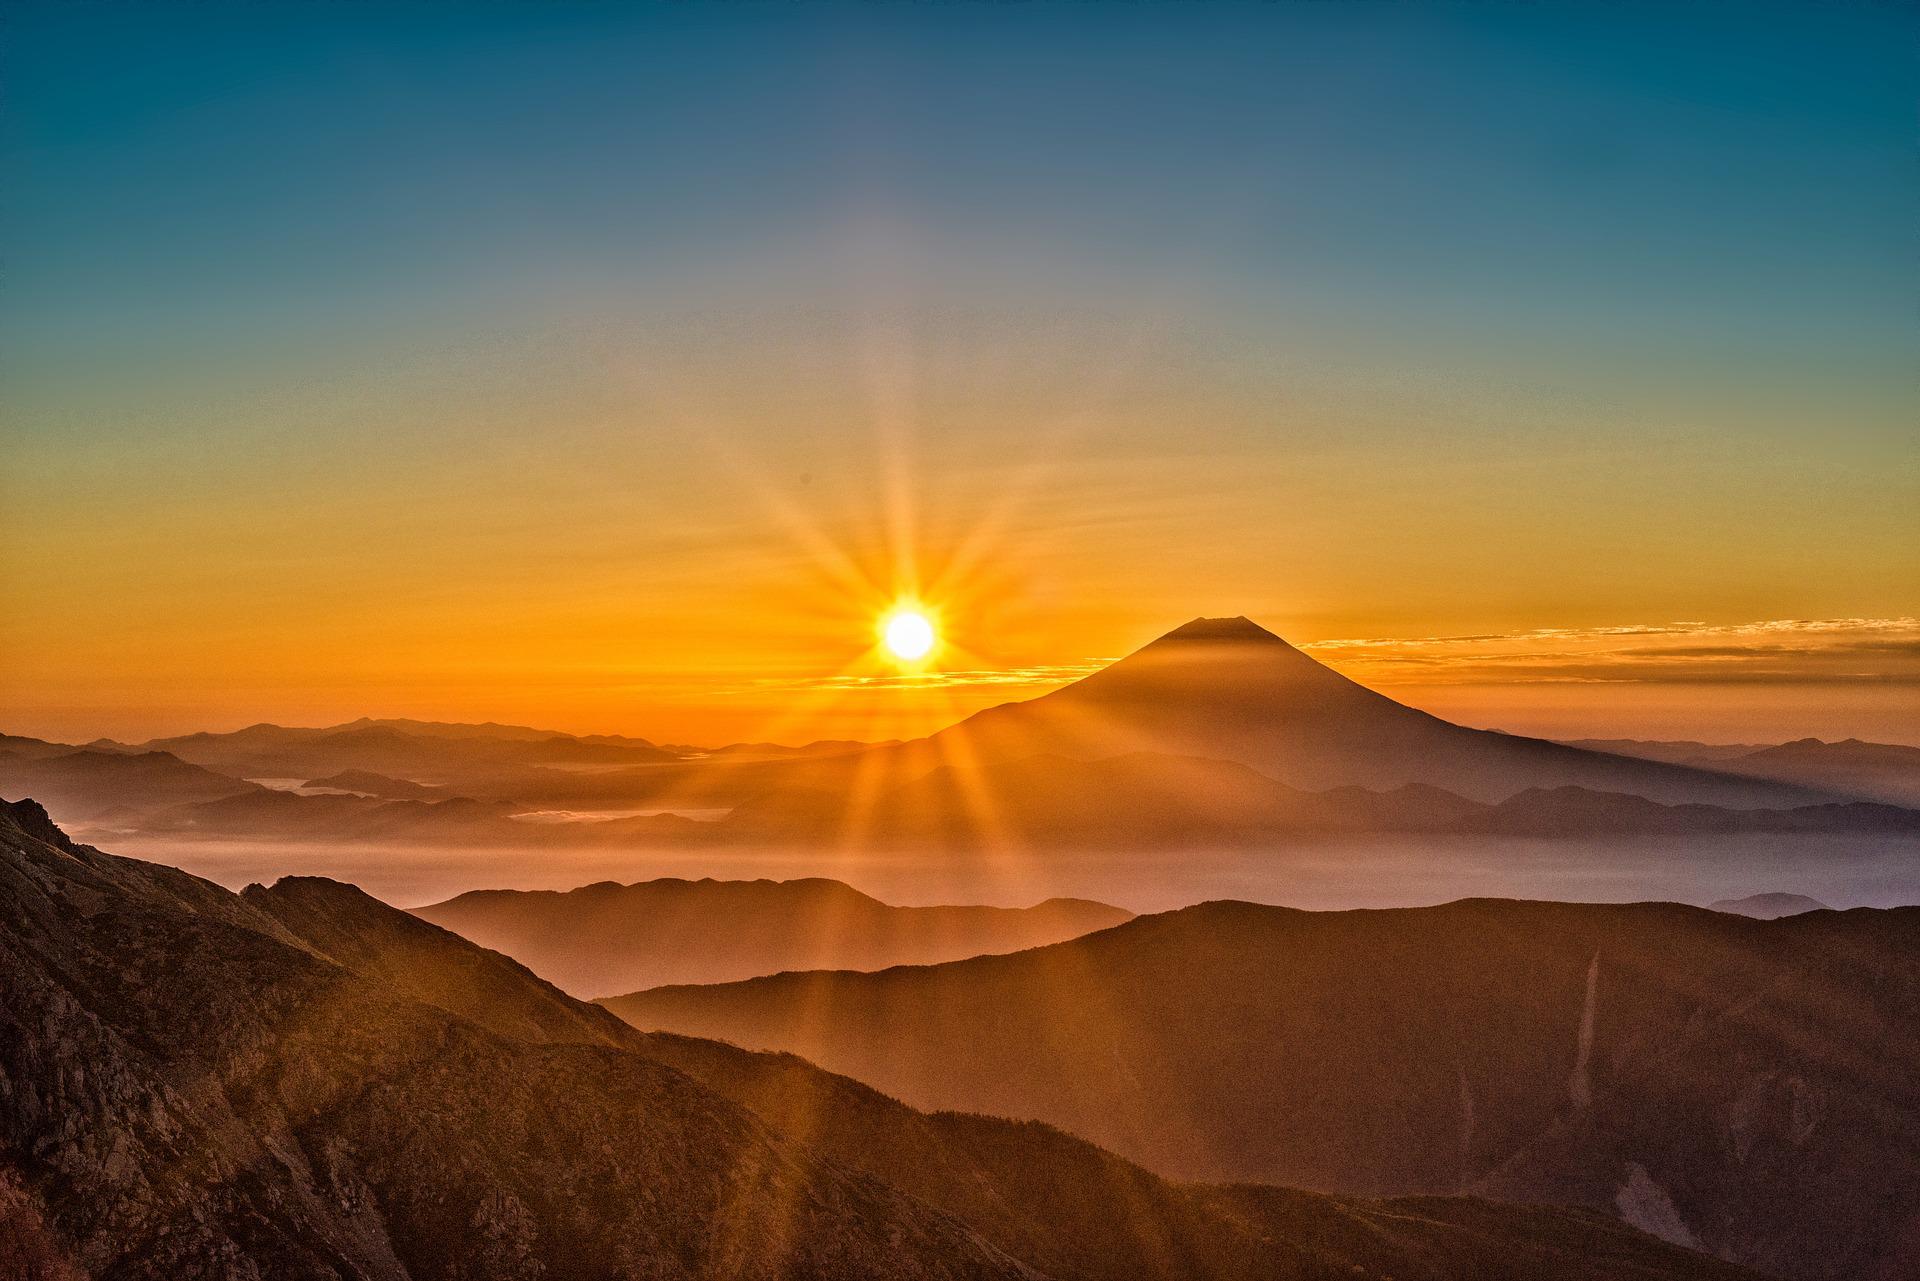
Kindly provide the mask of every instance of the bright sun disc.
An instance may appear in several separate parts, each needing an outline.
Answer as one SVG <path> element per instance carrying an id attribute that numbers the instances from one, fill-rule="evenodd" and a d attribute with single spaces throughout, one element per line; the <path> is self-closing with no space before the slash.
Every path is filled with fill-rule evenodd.
<path id="1" fill-rule="evenodd" d="M 906 661 L 915 661 L 927 656 L 935 643 L 935 630 L 932 623 L 925 615 L 913 610 L 900 610 L 888 616 L 884 623 L 882 637 L 886 649 L 897 658 Z"/>

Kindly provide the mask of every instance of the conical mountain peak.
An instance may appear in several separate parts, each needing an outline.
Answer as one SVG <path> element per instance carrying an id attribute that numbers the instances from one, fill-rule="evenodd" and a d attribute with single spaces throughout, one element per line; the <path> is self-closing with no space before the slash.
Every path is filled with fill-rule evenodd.
<path id="1" fill-rule="evenodd" d="M 1285 643 L 1280 637 L 1243 616 L 1216 618 L 1197 617 L 1158 638 L 1161 642 L 1170 641 L 1247 642 Z"/>

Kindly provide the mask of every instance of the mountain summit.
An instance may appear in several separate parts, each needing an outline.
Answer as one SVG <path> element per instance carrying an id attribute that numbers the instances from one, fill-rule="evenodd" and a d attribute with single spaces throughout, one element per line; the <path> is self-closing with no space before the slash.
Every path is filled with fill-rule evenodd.
<path id="1" fill-rule="evenodd" d="M 990 708 L 931 738 L 946 759 L 1011 759 L 1042 754 L 1092 760 L 1145 751 L 1235 761 L 1292 786 L 1316 791 L 1346 785 L 1388 789 L 1416 783 L 1440 787 L 1479 801 L 1499 801 L 1526 789 L 1570 786 L 1631 793 L 1668 803 L 1695 802 L 1745 807 L 1801 804 L 1829 797 L 1794 786 L 1576 748 L 1532 738 L 1464 727 L 1397 702 L 1334 671 L 1245 617 L 1193 619 L 1099 672 L 1034 700 Z"/>
<path id="2" fill-rule="evenodd" d="M 1217 641 L 1273 643 L 1293 648 L 1280 637 L 1242 615 L 1225 618 L 1196 618 L 1167 633 L 1151 644 L 1157 645 L 1177 641 Z"/>

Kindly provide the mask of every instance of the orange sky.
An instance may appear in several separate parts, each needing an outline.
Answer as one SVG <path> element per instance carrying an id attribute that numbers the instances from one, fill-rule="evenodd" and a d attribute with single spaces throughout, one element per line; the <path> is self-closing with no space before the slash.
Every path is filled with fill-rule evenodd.
<path id="1" fill-rule="evenodd" d="M 1088 11 L 926 6 L 866 12 L 869 42 L 787 12 L 713 23 L 678 10 L 478 13 L 461 41 L 370 8 L 270 15 L 227 32 L 216 14 L 47 12 L 28 25 L 7 112 L 0 483 L 0 729 L 73 738 L 385 715 L 500 719 L 693 741 L 914 733 L 984 703 L 1037 691 L 1198 615 L 1251 615 L 1358 677 L 1469 721 L 1560 733 L 1914 737 L 1920 572 L 1910 88 L 1884 13 L 1807 14 L 1837 61 L 1809 74 L 1809 39 L 1726 16 L 1676 23 L 1649 9 L 1634 39 L 1506 32 L 1436 12 L 1253 7 L 1222 27 L 1165 13 L 1096 23 Z M 949 629 L 936 682 L 870 683 L 873 614 L 907 590 L 923 591 Z M 1058 54 L 1008 62 L 1014 29 Z"/>
<path id="2" fill-rule="evenodd" d="M 1814 479 L 1855 475 L 1836 456 L 1753 455 L 1738 433 L 1700 435 L 1649 471 L 1634 435 L 1601 410 L 1554 407 L 1582 430 L 1512 449 L 1504 432 L 1544 410 L 1536 398 L 1455 403 L 1454 392 L 1196 379 L 1185 342 L 1144 342 L 1159 361 L 1043 344 L 1059 334 L 922 333 L 876 320 L 841 334 L 839 359 L 808 365 L 823 337 L 775 329 L 732 376 L 624 330 L 513 346 L 541 377 L 519 382 L 490 374 L 495 347 L 444 349 L 391 365 L 341 357 L 331 379 L 293 383 L 271 370 L 230 403 L 179 392 L 143 403 L 145 429 L 86 445 L 55 431 L 27 435 L 11 452 L 0 560 L 0 723 L 13 732 L 132 737 L 254 722 L 327 723 L 366 714 L 516 721 L 695 742 L 914 734 L 987 703 L 1034 694 L 1194 616 L 1246 613 L 1366 682 L 1471 722 L 1563 734 L 1913 737 L 1920 571 L 1898 468 L 1876 479 L 1888 501 L 1841 503 Z M 940 681 L 874 683 L 873 619 L 896 595 L 918 593 L 943 613 Z M 96 391 L 90 413 L 133 412 Z"/>

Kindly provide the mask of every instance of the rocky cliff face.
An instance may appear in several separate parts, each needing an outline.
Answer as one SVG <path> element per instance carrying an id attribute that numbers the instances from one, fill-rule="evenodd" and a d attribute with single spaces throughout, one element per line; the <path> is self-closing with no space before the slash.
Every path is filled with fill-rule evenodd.
<path id="1" fill-rule="evenodd" d="M 803 1063 L 701 1042 L 643 1036 L 545 985 L 517 965 L 335 883 L 305 879 L 238 896 L 173 870 L 113 857 L 67 841 L 35 806 L 0 807 L 0 1276 L 31 1278 L 390 1278 L 498 1281 L 540 1278 L 1325 1278 L 1730 1278 L 1747 1275 L 1588 1213 L 1437 1200 L 1374 1205 L 1267 1189 L 1176 1186 L 1046 1127 L 922 1114 Z"/>

